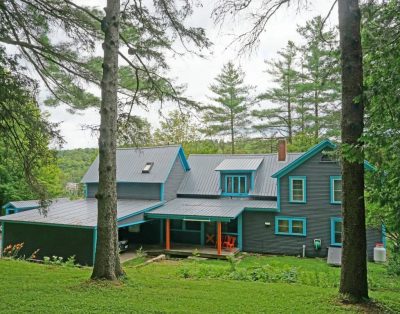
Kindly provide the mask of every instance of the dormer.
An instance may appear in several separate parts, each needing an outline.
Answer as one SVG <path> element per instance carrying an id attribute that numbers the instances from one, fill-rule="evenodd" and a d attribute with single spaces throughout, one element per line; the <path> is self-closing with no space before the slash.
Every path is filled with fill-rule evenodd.
<path id="1" fill-rule="evenodd" d="M 227 158 L 222 161 L 214 170 L 219 172 L 220 176 L 220 185 L 221 195 L 226 196 L 239 197 L 243 197 L 247 196 L 254 190 L 254 186 L 255 174 L 257 170 L 263 161 L 263 158 Z"/>

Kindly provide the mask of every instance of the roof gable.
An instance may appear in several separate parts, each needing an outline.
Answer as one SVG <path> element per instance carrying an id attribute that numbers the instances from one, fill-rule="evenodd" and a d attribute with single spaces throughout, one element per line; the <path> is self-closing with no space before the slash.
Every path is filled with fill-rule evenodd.
<path id="1" fill-rule="evenodd" d="M 134 183 L 164 183 L 167 179 L 176 159 L 179 158 L 184 169 L 186 171 L 190 170 L 190 168 L 183 151 L 182 146 L 175 146 L 153 147 L 147 148 L 117 149 L 116 157 L 117 165 L 117 182 L 121 183 L 125 182 Z M 99 155 L 97 157 L 84 176 L 81 182 L 84 183 L 97 183 L 98 179 Z M 143 171 L 145 165 L 150 162 L 154 163 L 148 173 Z"/>
<path id="2" fill-rule="evenodd" d="M 314 156 L 320 152 L 324 149 L 329 148 L 333 149 L 337 146 L 329 140 L 327 139 L 321 142 L 310 149 L 294 161 L 290 163 L 271 176 L 274 178 L 279 178 L 285 175 L 293 170 Z"/>

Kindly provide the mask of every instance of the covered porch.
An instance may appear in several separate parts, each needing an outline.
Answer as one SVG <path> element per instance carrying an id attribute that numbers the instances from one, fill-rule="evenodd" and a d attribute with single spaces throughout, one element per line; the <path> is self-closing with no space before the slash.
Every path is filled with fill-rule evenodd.
<path id="1" fill-rule="evenodd" d="M 243 241 L 242 218 L 242 213 L 245 208 L 270 208 L 270 201 L 246 200 L 225 198 L 215 199 L 207 199 L 177 198 L 150 212 L 146 213 L 146 218 L 160 220 L 160 242 L 164 247 L 163 252 L 170 253 L 176 255 L 192 255 L 194 251 L 201 255 L 214 255 L 218 257 L 224 257 L 231 254 L 234 254 L 242 250 Z"/>

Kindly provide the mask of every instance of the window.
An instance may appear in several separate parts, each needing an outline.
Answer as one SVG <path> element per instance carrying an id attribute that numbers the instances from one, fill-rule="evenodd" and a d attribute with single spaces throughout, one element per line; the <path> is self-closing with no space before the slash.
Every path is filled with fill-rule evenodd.
<path id="1" fill-rule="evenodd" d="M 229 195 L 245 195 L 248 193 L 247 176 L 245 175 L 226 175 L 225 178 L 225 193 Z"/>
<path id="2" fill-rule="evenodd" d="M 331 176 L 330 179 L 330 200 L 331 204 L 341 204 L 342 202 L 342 180 L 341 176 Z"/>
<path id="3" fill-rule="evenodd" d="M 171 219 L 170 225 L 171 223 L 170 228 L 176 230 L 182 230 L 183 228 L 183 222 L 184 221 L 180 220 L 173 219 L 172 221 Z"/>
<path id="4" fill-rule="evenodd" d="M 185 221 L 185 230 L 200 231 L 201 229 L 201 223 L 197 221 Z"/>
<path id="5" fill-rule="evenodd" d="M 150 173 L 150 171 L 152 167 L 154 164 L 154 162 L 147 162 L 143 169 L 142 168 L 142 173 Z"/>
<path id="6" fill-rule="evenodd" d="M 289 201 L 293 203 L 306 203 L 306 177 L 304 176 L 291 176 L 293 177 L 289 177 Z"/>
<path id="7" fill-rule="evenodd" d="M 275 234 L 280 235 L 306 236 L 306 218 L 292 217 L 275 217 Z"/>
<path id="8" fill-rule="evenodd" d="M 331 218 L 331 245 L 336 246 L 341 246 L 342 244 L 342 218 L 338 218 L 334 217 L 336 218 Z"/>

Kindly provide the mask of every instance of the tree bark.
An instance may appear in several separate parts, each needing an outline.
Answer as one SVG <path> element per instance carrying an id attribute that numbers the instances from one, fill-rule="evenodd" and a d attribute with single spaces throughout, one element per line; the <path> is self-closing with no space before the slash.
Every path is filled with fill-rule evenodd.
<path id="1" fill-rule="evenodd" d="M 117 219 L 116 167 L 116 156 L 117 104 L 118 98 L 117 91 L 118 69 L 119 29 L 120 0 L 107 0 L 106 15 L 102 23 L 102 29 L 105 33 L 105 37 L 103 45 L 104 54 L 103 65 L 103 74 L 101 84 L 101 93 L 102 99 L 100 112 L 101 118 L 99 144 L 99 185 L 96 197 L 98 201 L 97 249 L 96 251 L 95 262 L 92 275 L 92 279 L 97 279 L 116 280 L 124 274 L 119 259 Z"/>
<path id="2" fill-rule="evenodd" d="M 362 98 L 363 80 L 362 57 L 360 26 L 360 19 L 361 15 L 358 0 L 339 0 L 339 24 L 342 72 L 342 119 L 341 128 L 343 145 L 354 147 L 353 152 L 359 157 L 356 161 L 347 159 L 345 153 L 343 157 L 342 168 L 343 198 L 342 204 L 343 224 L 343 241 L 340 292 L 355 301 L 360 301 L 368 296 L 366 252 L 366 237 L 364 191 L 364 172 L 362 144 L 360 138 L 363 132 L 363 123 L 364 107 Z"/>

